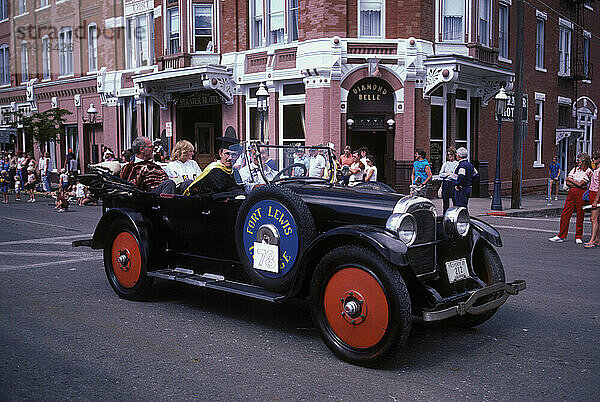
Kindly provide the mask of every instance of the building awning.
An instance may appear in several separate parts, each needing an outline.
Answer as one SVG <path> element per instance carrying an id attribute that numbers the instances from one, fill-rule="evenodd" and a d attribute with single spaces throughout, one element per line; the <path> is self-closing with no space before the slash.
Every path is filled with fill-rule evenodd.
<path id="1" fill-rule="evenodd" d="M 577 140 L 581 136 L 584 134 L 584 129 L 580 128 L 557 128 L 556 131 L 555 144 L 557 145 L 563 140 L 568 138 L 569 142 L 573 142 Z"/>
<path id="2" fill-rule="evenodd" d="M 511 89 L 514 74 L 511 70 L 494 65 L 480 62 L 469 56 L 453 55 L 442 55 L 438 56 L 428 56 L 424 63 L 427 70 L 426 81 L 424 84 L 423 95 L 428 97 L 440 84 L 455 85 L 465 88 L 472 88 L 472 97 L 480 97 L 482 105 L 486 105 L 494 97 L 501 87 Z"/>
<path id="3" fill-rule="evenodd" d="M 151 97 L 164 108 L 171 99 L 173 93 L 193 92 L 204 90 L 213 90 L 220 95 L 226 105 L 233 105 L 233 93 L 234 83 L 232 77 L 233 75 L 232 70 L 220 65 L 203 65 L 162 71 L 134 76 L 133 81 L 135 85 L 139 86 L 141 95 L 145 95 Z"/>

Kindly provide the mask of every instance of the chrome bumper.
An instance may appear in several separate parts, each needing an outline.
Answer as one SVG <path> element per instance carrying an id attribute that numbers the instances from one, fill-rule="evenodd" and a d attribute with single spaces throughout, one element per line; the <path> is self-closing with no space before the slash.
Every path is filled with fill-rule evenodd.
<path id="1" fill-rule="evenodd" d="M 503 304 L 510 295 L 515 295 L 526 288 L 526 284 L 524 280 L 517 280 L 510 283 L 499 283 L 477 290 L 473 291 L 467 300 L 456 305 L 442 310 L 432 311 L 427 311 L 423 312 L 423 321 L 436 321 L 441 320 L 458 315 L 470 314 L 475 315 L 497 308 Z M 502 296 L 498 298 L 482 304 L 475 306 L 474 305 L 478 300 L 489 295 L 501 291 L 503 292 Z"/>

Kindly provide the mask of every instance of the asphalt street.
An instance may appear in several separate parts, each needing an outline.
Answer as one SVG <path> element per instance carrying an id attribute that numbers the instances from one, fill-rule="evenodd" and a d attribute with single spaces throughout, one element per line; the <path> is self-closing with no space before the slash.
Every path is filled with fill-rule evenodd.
<path id="1" fill-rule="evenodd" d="M 406 349 L 390 363 L 376 370 L 352 366 L 337 359 L 321 341 L 311 321 L 306 301 L 299 300 L 281 306 L 162 281 L 155 282 L 150 302 L 133 302 L 120 299 L 110 288 L 104 272 L 101 252 L 85 248 L 70 248 L 71 240 L 90 238 L 101 213 L 100 207 L 73 207 L 69 213 L 54 213 L 48 199 L 34 203 L 0 205 L 0 400 L 214 400 L 520 400 L 597 400 L 600 393 L 600 273 L 600 248 L 588 250 L 572 241 L 555 245 L 546 240 L 557 232 L 558 219 L 485 218 L 500 230 L 505 246 L 499 250 L 509 280 L 526 279 L 528 288 L 518 296 L 511 297 L 492 319 L 476 329 L 464 330 L 415 320 Z M 590 236 L 588 223 L 584 239 Z"/>

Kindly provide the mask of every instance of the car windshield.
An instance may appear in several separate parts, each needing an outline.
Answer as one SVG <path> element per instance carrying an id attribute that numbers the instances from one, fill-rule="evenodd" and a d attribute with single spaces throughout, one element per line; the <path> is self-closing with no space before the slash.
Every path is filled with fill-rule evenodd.
<path id="1" fill-rule="evenodd" d="M 256 185 L 281 181 L 300 180 L 313 180 L 327 182 L 332 182 L 335 176 L 335 172 L 332 153 L 330 148 L 325 146 L 277 145 L 267 145 L 254 141 L 250 141 L 231 146 L 233 167 L 237 171 L 236 175 L 238 182 L 243 182 L 247 187 Z"/>

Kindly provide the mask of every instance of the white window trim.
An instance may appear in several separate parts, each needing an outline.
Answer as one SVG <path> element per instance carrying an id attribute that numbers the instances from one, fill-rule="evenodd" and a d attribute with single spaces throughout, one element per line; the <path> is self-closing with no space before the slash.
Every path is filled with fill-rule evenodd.
<path id="1" fill-rule="evenodd" d="M 151 19 L 150 15 L 154 13 L 154 8 L 141 13 L 131 14 L 126 17 L 124 21 L 124 28 L 125 36 L 124 45 L 126 50 L 127 56 L 125 60 L 126 68 L 131 69 L 135 69 L 147 67 L 138 63 L 138 54 L 137 43 L 135 33 L 139 27 L 137 24 L 138 18 L 143 17 L 146 19 L 146 37 L 148 48 L 148 66 L 154 65 L 156 62 L 156 57 L 151 37 L 152 37 L 154 18 Z M 132 30 L 131 43 L 128 45 L 127 31 L 128 21 L 132 20 Z M 129 65 L 129 56 L 131 59 L 131 65 Z M 165 49 L 165 55 L 169 54 Z M 181 44 L 181 37 L 180 39 L 180 46 Z"/>
<path id="2" fill-rule="evenodd" d="M 288 5 L 287 1 L 283 0 L 283 4 L 284 8 L 283 13 L 283 17 L 284 21 L 283 26 L 283 38 L 281 42 L 277 43 L 270 43 L 270 29 L 271 3 L 277 0 L 267 0 L 263 3 L 265 8 L 263 10 L 264 15 L 263 20 L 265 28 L 265 40 L 268 46 L 275 45 L 279 45 L 287 42 L 287 28 L 285 22 L 287 19 L 287 15 Z"/>
<path id="3" fill-rule="evenodd" d="M 539 10 L 536 10 L 536 17 L 537 19 L 541 19 L 545 21 L 547 21 L 547 15 L 546 13 Z"/>
<path id="4" fill-rule="evenodd" d="M 5 18 L 1 20 L 0 19 L 0 23 L 4 22 L 9 20 L 9 15 L 8 10 L 9 0 L 1 0 L 4 6 L 4 11 L 6 14 L 6 18 Z"/>
<path id="5" fill-rule="evenodd" d="M 546 165 L 542 162 L 543 148 L 543 118 L 545 98 L 545 94 L 535 92 L 535 121 L 539 123 L 539 130 L 535 133 L 534 140 L 534 145 L 537 141 L 538 145 L 537 154 L 535 155 L 535 159 L 533 163 L 533 168 L 541 168 Z M 538 101 L 540 104 L 541 113 L 539 116 L 537 113 L 538 105 Z"/>
<path id="6" fill-rule="evenodd" d="M 471 126 L 471 118 L 470 114 L 471 110 L 470 108 L 471 104 L 471 98 L 469 89 L 463 88 L 458 88 L 466 90 L 467 95 L 467 99 L 465 100 L 455 98 L 455 109 L 466 109 L 466 118 L 467 116 L 466 123 L 466 149 L 468 150 L 470 156 L 470 140 L 471 134 L 470 130 Z M 446 150 L 444 145 L 444 157 L 443 159 L 445 163 L 445 154 Z M 444 139 L 444 144 L 446 143 L 446 139 Z M 456 116 L 453 117 L 456 119 Z"/>
<path id="7" fill-rule="evenodd" d="M 299 41 L 300 31 L 300 15 L 301 9 L 300 4 L 300 0 L 297 1 L 298 7 L 297 6 L 298 17 L 297 24 L 298 34 L 298 38 L 294 40 L 290 38 L 289 33 L 290 33 L 291 15 L 291 9 L 290 2 L 286 0 L 285 15 L 285 21 L 286 19 L 285 28 L 284 39 L 285 43 L 296 43 Z"/>
<path id="8" fill-rule="evenodd" d="M 571 106 L 571 99 L 566 97 L 558 96 L 557 99 L 557 103 L 560 104 L 565 104 Z"/>
<path id="9" fill-rule="evenodd" d="M 59 74 L 58 78 L 70 77 L 74 76 L 75 65 L 74 64 L 75 60 L 74 57 L 75 49 L 73 33 L 72 29 L 69 27 L 65 27 L 60 30 L 58 36 L 59 52 Z M 67 67 L 61 65 L 62 56 L 60 46 L 61 48 L 61 35 L 67 32 L 71 32 L 71 39 L 70 43 L 72 47 L 72 51 L 70 52 L 71 56 L 71 63 L 72 71 L 69 72 L 65 71 L 61 71 L 61 67 Z M 64 62 L 67 62 L 66 58 Z"/>
<path id="10" fill-rule="evenodd" d="M 379 36 L 362 36 L 360 33 L 361 20 L 360 17 L 361 12 L 360 7 L 360 0 L 357 0 L 357 27 L 357 34 L 358 38 L 385 38 L 386 33 L 385 30 L 385 24 L 386 18 L 385 11 L 385 1 L 383 0 L 380 1 L 381 7 L 381 16 L 380 20 L 381 26 L 381 32 Z"/>
<path id="11" fill-rule="evenodd" d="M 21 85 L 25 85 L 28 81 L 29 80 L 28 51 L 27 42 L 28 41 L 24 40 L 20 42 L 19 47 L 19 53 L 21 80 Z M 24 73 L 23 65 L 24 67 L 23 58 L 23 45 L 25 45 L 25 67 L 27 71 L 27 80 L 26 78 L 23 82 L 23 71 Z"/>
<path id="12" fill-rule="evenodd" d="M 8 83 L 6 84 L 1 84 L 0 88 L 1 87 L 2 88 L 10 87 L 11 86 L 10 61 L 10 48 L 8 44 L 2 44 L 1 46 L 0 44 L 0 49 L 2 52 L 2 54 L 0 54 L 0 57 L 4 57 L 3 52 L 4 54 L 4 49 L 8 49 L 5 51 L 8 52 L 9 56 L 8 73 Z"/>
<path id="13" fill-rule="evenodd" d="M 435 96 L 430 96 L 430 104 L 433 106 L 441 106 L 443 115 L 442 130 L 442 153 L 443 157 L 442 159 L 442 163 L 446 163 L 447 138 L 447 89 L 444 85 L 443 90 L 443 97 Z M 439 142 L 439 139 L 435 139 L 434 142 Z M 428 117 L 431 118 L 431 115 Z"/>
<path id="14" fill-rule="evenodd" d="M 572 23 L 568 24 L 563 23 L 567 20 L 563 20 L 560 17 L 559 20 L 562 20 L 559 25 L 559 31 L 558 29 L 559 36 L 558 41 L 559 53 L 559 57 L 558 76 L 566 76 L 568 77 L 571 73 L 570 68 L 571 70 L 572 54 L 571 55 L 572 47 Z M 560 49 L 561 45 L 561 30 L 566 29 L 568 33 L 568 40 L 566 44 L 567 48 L 566 49 L 569 55 L 567 71 L 561 71 Z"/>
<path id="15" fill-rule="evenodd" d="M 191 3 L 190 8 L 188 26 L 193 27 L 188 30 L 188 37 L 189 49 L 190 53 L 199 54 L 211 54 L 218 53 L 218 32 L 216 31 L 217 27 L 218 13 L 215 12 L 215 5 L 212 3 Z M 194 10 L 195 6 L 199 6 L 202 5 L 210 5 L 212 14 L 212 33 L 213 51 L 195 51 L 195 12 Z"/>
<path id="16" fill-rule="evenodd" d="M 165 11 L 164 14 L 165 16 L 163 24 L 163 30 L 164 36 L 163 35 L 164 55 L 171 55 L 170 51 L 169 53 L 170 43 L 169 28 L 170 24 L 169 11 L 173 9 L 178 9 L 178 17 L 179 21 L 178 24 L 179 30 L 178 28 L 179 38 L 179 48 L 182 52 L 182 39 L 181 30 L 182 26 L 181 21 L 181 14 L 179 6 L 171 7 L 166 7 L 166 2 L 164 2 Z"/>
<path id="17" fill-rule="evenodd" d="M 296 142 L 303 141 L 306 146 L 306 131 L 304 139 L 283 139 L 284 129 L 284 122 L 283 120 L 284 114 L 283 110 L 284 106 L 295 105 L 305 105 L 305 114 L 306 112 L 306 94 L 291 95 L 283 96 L 283 84 L 279 91 L 278 105 L 279 121 L 279 134 L 278 143 L 281 144 L 292 141 Z"/>
<path id="18" fill-rule="evenodd" d="M 439 38 L 440 43 L 454 43 L 465 44 L 465 36 L 468 31 L 467 26 L 470 24 L 468 20 L 469 10 L 466 9 L 470 4 L 469 0 L 463 2 L 462 29 L 461 34 L 460 40 L 444 40 L 444 16 L 445 18 L 444 9 L 444 0 L 439 0 L 435 3 L 438 8 L 436 11 L 436 20 L 439 22 L 436 25 L 436 38 Z"/>
<path id="19" fill-rule="evenodd" d="M 489 10 L 487 18 L 488 26 L 488 33 L 487 44 L 483 44 L 480 39 L 481 34 L 479 31 L 481 18 L 479 6 L 482 0 L 477 0 L 477 6 L 478 4 L 477 13 L 477 38 L 480 44 L 486 47 L 491 47 L 492 36 L 493 20 L 493 8 L 494 4 L 492 0 L 484 0 L 489 2 Z"/>
<path id="20" fill-rule="evenodd" d="M 537 26 L 539 21 L 543 22 L 544 29 L 543 30 L 543 49 L 542 54 L 543 56 L 542 65 L 541 67 L 537 65 L 537 47 L 536 49 L 536 53 L 535 58 L 536 56 L 535 65 L 535 70 L 543 72 L 547 72 L 547 70 L 544 66 L 546 61 L 545 55 L 546 29 L 546 21 L 547 19 L 544 13 L 544 19 L 537 15 L 536 22 L 536 47 L 537 45 Z M 537 9 L 536 12 L 537 14 Z"/>
<path id="21" fill-rule="evenodd" d="M 49 35 L 45 35 L 41 38 L 42 48 L 42 81 L 46 82 L 51 80 L 52 74 L 51 52 L 49 49 L 45 48 L 43 44 L 45 39 L 48 39 L 48 45 L 51 46 L 50 43 Z M 47 55 L 48 65 L 48 69 L 49 77 L 45 78 L 44 77 L 44 67 L 45 69 L 44 60 L 44 55 Z"/>
<path id="22" fill-rule="evenodd" d="M 500 14 L 501 6 L 506 7 L 507 29 L 506 33 L 506 37 L 507 56 L 511 55 L 510 54 L 510 3 L 503 0 L 499 2 L 498 13 L 498 35 L 500 32 Z M 512 63 L 509 57 L 503 57 L 499 55 L 498 58 L 499 61 L 507 63 Z M 500 48 L 500 43 L 498 43 L 498 48 Z"/>
<path id="23" fill-rule="evenodd" d="M 34 10 L 35 13 L 36 11 L 36 13 L 47 9 L 51 7 L 51 4 L 47 4 L 46 6 L 43 6 Z"/>
<path id="24" fill-rule="evenodd" d="M 249 22 L 250 26 L 250 48 L 254 49 L 266 46 L 266 37 L 265 28 L 266 30 L 265 21 L 265 4 L 263 0 L 250 0 L 249 2 L 250 14 Z M 255 38 L 257 34 L 254 28 L 255 18 L 254 11 L 256 2 L 260 2 L 262 5 L 262 20 L 260 36 L 260 44 L 255 46 L 253 43 Z"/>
<path id="25" fill-rule="evenodd" d="M 246 99 L 245 103 L 246 105 L 245 109 L 246 117 L 246 129 L 245 140 L 250 140 L 251 132 L 251 124 L 250 113 L 252 108 L 257 108 L 258 98 L 250 98 L 250 85 L 244 92 Z M 265 126 L 264 127 L 265 129 L 264 134 L 265 138 L 269 138 L 269 115 L 268 111 L 271 106 L 270 99 L 270 95 L 267 99 L 267 112 L 264 117 Z M 269 91 L 269 95 L 272 93 Z M 257 85 L 252 85 L 255 87 Z"/>
<path id="26" fill-rule="evenodd" d="M 96 22 L 91 22 L 93 23 L 88 24 L 87 28 L 88 42 L 88 73 L 94 73 L 98 71 L 98 54 L 97 50 L 98 46 L 98 28 Z M 96 30 L 96 35 L 95 42 L 96 40 L 95 58 L 95 62 L 96 66 L 93 70 L 90 65 L 91 57 L 91 51 L 90 53 L 91 47 L 90 48 L 91 43 L 90 40 L 91 38 L 89 34 L 90 32 L 90 28 L 95 26 Z"/>
<path id="27" fill-rule="evenodd" d="M 562 26 L 567 28 L 571 30 L 573 30 L 574 25 L 573 22 L 570 21 L 561 17 L 559 17 L 559 26 Z"/>

